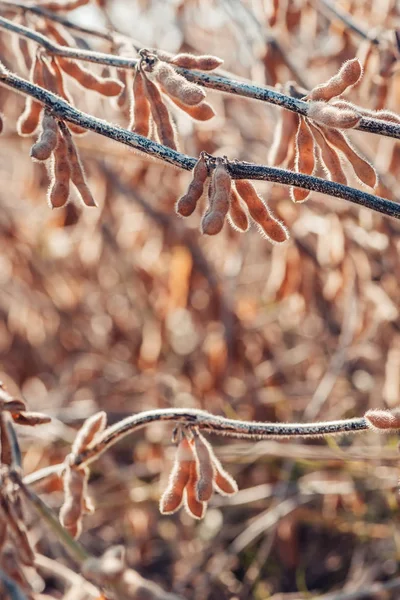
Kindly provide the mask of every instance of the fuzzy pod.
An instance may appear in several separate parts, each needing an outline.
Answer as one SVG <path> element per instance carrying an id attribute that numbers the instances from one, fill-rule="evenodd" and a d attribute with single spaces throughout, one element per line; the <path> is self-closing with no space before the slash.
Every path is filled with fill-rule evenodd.
<path id="1" fill-rule="evenodd" d="M 343 109 L 337 106 L 318 101 L 316 102 L 309 102 L 307 112 L 307 117 L 312 120 L 327 127 L 342 129 L 348 129 L 353 128 L 358 124 L 361 119 L 362 115 L 354 109 L 350 108 Z"/>
<path id="2" fill-rule="evenodd" d="M 307 122 L 303 117 L 300 117 L 299 124 L 296 136 L 295 151 L 295 168 L 296 172 L 310 175 L 313 173 L 315 166 L 315 142 Z M 291 188 L 291 195 L 294 202 L 301 202 L 309 198 L 310 191 L 299 188 Z"/>
<path id="3" fill-rule="evenodd" d="M 249 228 L 249 220 L 247 212 L 241 200 L 239 195 L 234 187 L 232 187 L 230 195 L 230 206 L 228 214 L 228 220 L 231 226 L 236 230 L 242 232 L 246 232 Z"/>
<path id="4" fill-rule="evenodd" d="M 227 496 L 233 495 L 238 492 L 238 487 L 236 482 L 233 478 L 222 466 L 219 460 L 213 454 L 213 464 L 215 473 L 214 482 L 214 487 L 217 492 L 222 495 Z"/>
<path id="5" fill-rule="evenodd" d="M 58 139 L 58 128 L 56 119 L 46 110 L 45 111 L 42 118 L 42 131 L 38 140 L 31 148 L 30 153 L 31 157 L 39 161 L 44 161 L 49 158 L 56 147 Z"/>
<path id="6" fill-rule="evenodd" d="M 199 501 L 197 497 L 197 486 L 199 478 L 198 468 L 197 467 L 196 462 L 192 462 L 190 465 L 189 479 L 185 489 L 184 498 L 184 505 L 189 515 L 197 519 L 203 519 L 207 506 L 206 502 Z"/>
<path id="7" fill-rule="evenodd" d="M 49 203 L 52 208 L 59 208 L 64 206 L 67 202 L 69 197 L 71 169 L 68 157 L 68 151 L 66 141 L 59 131 L 57 146 L 52 155 L 52 180 L 48 192 L 48 197 Z"/>
<path id="8" fill-rule="evenodd" d="M 141 136 L 148 137 L 150 130 L 150 125 L 151 109 L 149 101 L 146 95 L 144 81 L 144 76 L 141 71 L 137 69 L 135 73 L 133 84 L 133 104 L 131 107 L 131 120 L 128 128 Z"/>
<path id="9" fill-rule="evenodd" d="M 149 79 L 143 74 L 144 90 L 151 109 L 151 114 L 157 129 L 157 133 L 161 143 L 177 151 L 177 146 L 175 130 L 167 108 L 162 98 L 161 93 L 157 85 Z"/>
<path id="10" fill-rule="evenodd" d="M 188 81 L 182 76 L 175 71 L 174 67 L 169 64 L 159 60 L 154 71 L 155 79 L 162 85 L 164 90 L 171 98 L 175 98 L 184 104 L 191 106 L 200 104 L 205 99 L 206 95 L 205 91 L 197 85 Z"/>
<path id="11" fill-rule="evenodd" d="M 67 149 L 67 154 L 70 167 L 70 177 L 77 190 L 82 201 L 86 206 L 93 207 L 97 207 L 97 204 L 88 186 L 84 170 L 76 147 L 69 131 L 67 127 L 63 124 L 62 130 Z"/>
<path id="12" fill-rule="evenodd" d="M 216 114 L 214 110 L 210 104 L 205 101 L 203 101 L 198 104 L 194 106 L 190 106 L 186 105 L 175 98 L 170 97 L 170 100 L 183 111 L 191 117 L 192 119 L 204 122 L 209 120 L 213 118 Z"/>
<path id="13" fill-rule="evenodd" d="M 281 243 L 287 240 L 289 236 L 287 229 L 271 212 L 265 201 L 260 197 L 252 184 L 246 180 L 235 180 L 235 186 L 239 194 L 247 206 L 251 217 L 259 226 L 262 233 L 271 241 L 275 243 Z"/>
<path id="14" fill-rule="evenodd" d="M 209 198 L 209 206 L 202 219 L 201 228 L 203 234 L 215 235 L 221 231 L 230 207 L 230 195 L 232 183 L 231 177 L 226 166 L 222 161 L 217 159 L 217 165 L 212 175 Z"/>
<path id="15" fill-rule="evenodd" d="M 308 99 L 313 100 L 318 100 L 327 101 L 334 97 L 342 94 L 346 90 L 357 83 L 362 76 L 363 71 L 361 63 L 358 58 L 354 58 L 345 62 L 340 69 L 337 74 L 326 82 L 315 87 L 308 95 Z"/>
<path id="16" fill-rule="evenodd" d="M 370 428 L 376 430 L 396 430 L 400 429 L 400 410 L 398 409 L 389 410 L 377 409 L 369 409 L 365 414 L 365 418 Z"/>
<path id="17" fill-rule="evenodd" d="M 298 128 L 299 118 L 298 114 L 282 109 L 281 108 L 278 122 L 277 123 L 274 132 L 273 141 L 269 152 L 268 161 L 272 166 L 278 166 L 284 163 L 288 156 L 289 150 L 294 140 Z"/>
<path id="18" fill-rule="evenodd" d="M 121 93 L 123 88 L 123 84 L 115 78 L 104 78 L 96 75 L 76 62 L 66 59 L 63 57 L 57 57 L 57 60 L 62 70 L 71 77 L 75 79 L 82 87 L 95 91 L 100 94 L 109 97 L 119 96 Z"/>
<path id="19" fill-rule="evenodd" d="M 196 485 L 196 497 L 199 502 L 208 502 L 212 496 L 214 475 L 213 454 L 212 448 L 205 438 L 197 431 L 194 436 L 194 451 L 196 458 L 198 474 L 198 477 Z"/>
<path id="20" fill-rule="evenodd" d="M 184 491 L 188 482 L 190 477 L 191 465 L 195 463 L 195 458 L 191 444 L 187 438 L 183 437 L 178 446 L 175 459 L 174 465 L 170 474 L 169 481 L 167 487 L 163 493 L 160 500 L 160 512 L 163 514 L 171 514 L 177 511 L 181 506 L 183 501 Z"/>
<path id="21" fill-rule="evenodd" d="M 223 64 L 223 60 L 215 56 L 211 55 L 198 55 L 198 56 L 188 53 L 180 53 L 169 60 L 170 63 L 176 66 L 188 69 L 195 69 L 205 71 L 211 71 L 219 67 Z"/>
<path id="22" fill-rule="evenodd" d="M 99 434 L 105 429 L 107 422 L 107 416 L 104 411 L 100 411 L 89 418 L 85 420 L 81 428 L 78 432 L 72 446 L 71 452 L 73 455 L 77 455 L 87 449 Z"/>
<path id="23" fill-rule="evenodd" d="M 24 111 L 17 121 L 17 132 L 22 136 L 26 136 L 33 135 L 39 126 L 40 118 L 43 109 L 43 105 L 29 97 L 26 98 Z M 29 79 L 34 83 L 44 88 L 43 73 L 43 64 L 38 52 L 33 61 Z"/>
<path id="24" fill-rule="evenodd" d="M 373 166 L 357 153 L 350 143 L 345 134 L 337 130 L 327 128 L 323 130 L 324 135 L 328 142 L 344 154 L 349 161 L 355 174 L 361 182 L 370 187 L 375 188 L 378 183 L 378 179 L 377 174 Z"/>
<path id="25" fill-rule="evenodd" d="M 82 529 L 82 518 L 84 507 L 84 500 L 86 497 L 88 471 L 83 469 L 74 469 L 67 467 L 63 475 L 64 495 L 65 493 L 64 502 L 60 510 L 59 519 L 61 524 L 75 539 L 80 536 Z"/>
<path id="26" fill-rule="evenodd" d="M 176 203 L 176 212 L 182 216 L 186 217 L 191 215 L 194 211 L 204 191 L 204 186 L 208 176 L 208 170 L 206 161 L 203 152 L 199 158 L 193 170 L 192 180 L 185 195 L 180 198 Z"/>
<path id="27" fill-rule="evenodd" d="M 347 186 L 347 177 L 343 170 L 339 155 L 333 147 L 329 145 L 322 132 L 318 128 L 311 124 L 309 125 L 320 153 L 320 159 L 325 168 L 328 173 L 330 180 Z"/>

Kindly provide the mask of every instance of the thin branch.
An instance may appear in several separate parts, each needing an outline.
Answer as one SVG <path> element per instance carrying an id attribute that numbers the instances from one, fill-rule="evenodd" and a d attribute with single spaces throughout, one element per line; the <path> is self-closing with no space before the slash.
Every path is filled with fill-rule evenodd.
<path id="1" fill-rule="evenodd" d="M 188 80 L 210 89 L 266 102 L 286 109 L 306 117 L 308 110 L 308 103 L 301 100 L 281 93 L 271 88 L 233 79 L 220 75 L 186 69 L 177 67 L 176 70 Z M 120 68 L 134 69 L 138 59 L 91 51 L 62 46 L 53 42 L 45 36 L 32 30 L 0 16 L 0 28 L 31 40 L 42 46 L 49 54 Z M 385 136 L 400 139 L 400 124 L 389 122 L 368 117 L 363 117 L 354 129 Z"/>
<path id="2" fill-rule="evenodd" d="M 105 121 L 87 114 L 73 107 L 60 97 L 10 72 L 0 66 L 0 83 L 21 93 L 32 97 L 48 107 L 57 118 L 80 126 L 133 148 L 177 167 L 187 170 L 192 170 L 196 163 L 195 159 L 121 127 L 109 124 Z M 234 162 L 229 165 L 230 173 L 233 179 L 241 179 L 264 180 L 288 186 L 300 187 L 346 200 L 388 216 L 400 219 L 400 206 L 395 202 L 340 184 L 320 178 L 292 172 L 287 170 L 244 162 Z"/>
<path id="3" fill-rule="evenodd" d="M 347 433 L 353 433 L 368 430 L 368 423 L 364 417 L 351 419 L 316 423 L 296 423 L 292 424 L 270 423 L 235 420 L 213 415 L 205 411 L 194 409 L 173 409 L 158 409 L 142 412 L 128 417 L 105 430 L 103 434 L 93 446 L 86 449 L 74 458 L 74 465 L 78 466 L 89 463 L 122 438 L 143 427 L 154 422 L 165 421 L 177 423 L 187 427 L 194 427 L 210 433 L 243 439 L 260 439 L 298 437 L 317 437 Z"/>
<path id="4" fill-rule="evenodd" d="M 380 44 L 380 39 L 376 36 L 372 35 L 369 31 L 363 28 L 353 19 L 351 15 L 341 8 L 338 7 L 336 3 L 331 0 L 318 0 L 313 2 L 316 9 L 326 15 L 326 14 L 330 15 L 330 20 L 333 16 L 340 20 L 349 29 L 355 33 L 360 37 L 368 40 L 373 44 L 377 46 Z"/>

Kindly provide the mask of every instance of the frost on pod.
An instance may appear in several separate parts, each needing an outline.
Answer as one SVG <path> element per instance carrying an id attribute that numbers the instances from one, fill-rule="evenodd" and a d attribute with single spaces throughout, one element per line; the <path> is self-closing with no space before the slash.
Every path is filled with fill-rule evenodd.
<path id="1" fill-rule="evenodd" d="M 154 74 L 156 79 L 162 86 L 166 93 L 172 98 L 176 99 L 182 103 L 189 106 L 198 105 L 205 99 L 206 95 L 205 91 L 197 85 L 190 82 L 176 72 L 172 65 L 159 61 L 158 61 L 154 70 Z"/>
<path id="2" fill-rule="evenodd" d="M 224 495 L 230 495 L 236 493 L 238 489 L 236 483 L 224 469 L 216 457 L 210 445 L 198 431 L 194 430 L 186 435 L 182 432 L 175 459 L 174 465 L 170 475 L 168 485 L 160 500 L 160 510 L 162 514 L 170 514 L 176 512 L 183 504 L 189 514 L 195 518 L 200 519 L 204 516 L 207 507 L 207 503 L 210 499 L 214 490 Z"/>
<path id="3" fill-rule="evenodd" d="M 361 79 L 363 71 L 362 66 L 358 58 L 354 58 L 345 62 L 340 69 L 337 74 L 326 82 L 315 87 L 308 95 L 308 100 L 321 100 L 326 102 L 333 98 L 342 94 L 350 87 L 356 84 Z"/>
<path id="4" fill-rule="evenodd" d="M 38 140 L 31 148 L 30 154 L 32 158 L 41 161 L 47 160 L 49 158 L 56 147 L 58 136 L 58 128 L 56 119 L 47 111 L 45 111 L 42 120 L 42 131 Z"/>

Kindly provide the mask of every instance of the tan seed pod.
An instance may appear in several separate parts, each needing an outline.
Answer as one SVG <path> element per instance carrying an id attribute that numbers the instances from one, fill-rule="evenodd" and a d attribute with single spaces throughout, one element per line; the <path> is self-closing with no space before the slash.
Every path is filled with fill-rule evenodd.
<path id="1" fill-rule="evenodd" d="M 43 106 L 38 102 L 27 96 L 24 111 L 17 121 L 17 132 L 22 136 L 28 136 L 34 134 L 38 127 L 40 122 L 40 117 L 42 112 Z M 31 81 L 43 88 L 43 68 L 41 59 L 38 53 L 37 53 L 33 62 L 30 74 L 30 81 Z"/>
<path id="2" fill-rule="evenodd" d="M 205 99 L 206 95 L 205 91 L 197 85 L 186 80 L 183 76 L 179 75 L 171 65 L 162 61 L 158 61 L 154 71 L 154 75 L 165 91 L 170 97 L 175 98 L 184 104 L 191 106 L 199 104 Z"/>
<path id="3" fill-rule="evenodd" d="M 71 169 L 68 157 L 68 150 L 64 135 L 63 137 L 59 131 L 57 146 L 52 156 L 52 180 L 48 192 L 48 198 L 51 208 L 59 208 L 63 206 L 67 203 L 69 197 Z"/>
<path id="4" fill-rule="evenodd" d="M 17 424 L 25 426 L 35 426 L 43 424 L 51 423 L 51 418 L 47 415 L 40 413 L 28 411 L 22 411 L 18 413 L 12 413 L 13 421 Z"/>
<path id="5" fill-rule="evenodd" d="M 176 203 L 176 212 L 182 216 L 190 216 L 194 211 L 197 205 L 197 204 L 203 193 L 205 183 L 208 177 L 208 169 L 204 154 L 202 152 L 193 170 L 192 180 L 185 195 L 180 198 Z"/>
<path id="6" fill-rule="evenodd" d="M 162 144 L 163 144 L 177 151 L 177 145 L 175 131 L 167 108 L 163 101 L 160 91 L 156 84 L 151 81 L 143 74 L 143 80 L 145 93 L 150 105 L 152 117 L 156 126 L 158 136 Z"/>
<path id="7" fill-rule="evenodd" d="M 95 439 L 97 435 L 105 429 L 107 422 L 107 415 L 103 410 L 94 415 L 87 419 L 86 419 L 81 428 L 78 432 L 72 446 L 72 450 L 71 451 L 73 455 L 77 455 L 87 449 Z"/>
<path id="8" fill-rule="evenodd" d="M 197 466 L 195 461 L 190 464 L 190 470 L 189 479 L 185 489 L 184 505 L 189 515 L 197 519 L 202 519 L 204 516 L 207 507 L 207 503 L 197 500 L 197 485 L 199 476 Z"/>
<path id="9" fill-rule="evenodd" d="M 235 186 L 239 194 L 247 206 L 251 217 L 259 226 L 262 233 L 272 242 L 281 243 L 287 240 L 289 236 L 286 227 L 273 215 L 265 201 L 260 197 L 252 184 L 246 180 L 235 180 Z"/>
<path id="10" fill-rule="evenodd" d="M 196 486 L 196 497 L 199 502 L 209 502 L 213 492 L 214 468 L 212 458 L 213 453 L 210 445 L 201 434 L 197 432 L 194 436 L 194 450 L 196 457 L 198 474 L 198 478 Z"/>
<path id="11" fill-rule="evenodd" d="M 38 140 L 31 148 L 30 155 L 33 158 L 40 161 L 44 161 L 49 158 L 57 145 L 58 133 L 57 121 L 46 109 L 42 118 L 42 131 Z"/>
<path id="12" fill-rule="evenodd" d="M 223 64 L 223 60 L 215 56 L 211 55 L 202 55 L 196 56 L 192 54 L 186 53 L 181 53 L 176 55 L 168 62 L 179 67 L 190 69 L 196 69 L 204 71 L 210 71 L 215 69 L 219 67 Z"/>
<path id="13" fill-rule="evenodd" d="M 175 512 L 181 507 L 185 488 L 189 480 L 191 464 L 195 464 L 195 458 L 191 444 L 187 438 L 183 437 L 178 446 L 173 468 L 170 475 L 168 485 L 161 497 L 160 502 L 160 512 L 163 514 L 171 514 Z"/>
<path id="14" fill-rule="evenodd" d="M 213 459 L 215 473 L 214 482 L 214 486 L 217 492 L 225 496 L 233 495 L 238 492 L 238 487 L 236 482 L 233 478 L 222 466 L 219 460 L 218 460 L 214 454 Z"/>
<path id="15" fill-rule="evenodd" d="M 355 127 L 359 122 L 362 115 L 354 110 L 349 108 L 347 109 L 343 109 L 333 105 L 317 101 L 319 102 L 311 102 L 308 104 L 307 117 L 312 120 L 325 126 L 330 128 L 347 129 Z"/>
<path id="16" fill-rule="evenodd" d="M 338 73 L 325 83 L 317 86 L 308 94 L 308 99 L 313 100 L 320 100 L 327 101 L 334 97 L 344 93 L 344 91 L 358 82 L 362 75 L 362 66 L 358 58 L 354 58 L 345 62 L 340 69 Z"/>
<path id="17" fill-rule="evenodd" d="M 351 145 L 345 134 L 337 130 L 327 128 L 323 130 L 324 135 L 328 142 L 344 154 L 349 161 L 355 173 L 360 181 L 370 187 L 375 188 L 378 182 L 376 171 L 366 160 L 359 155 Z"/>
<path id="18" fill-rule="evenodd" d="M 370 428 L 377 430 L 396 430 L 400 429 L 400 410 L 398 409 L 391 410 L 375 409 L 369 409 L 365 414 L 365 418 Z"/>
<path id="19" fill-rule="evenodd" d="M 170 100 L 183 111 L 195 120 L 202 121 L 202 122 L 207 121 L 214 117 L 216 113 L 210 104 L 205 101 L 203 101 L 198 104 L 194 106 L 190 106 L 186 105 L 175 98 L 170 97 Z"/>
<path id="20" fill-rule="evenodd" d="M 268 162 L 273 166 L 281 165 L 287 159 L 290 147 L 292 146 L 298 127 L 299 120 L 299 116 L 291 111 L 281 109 L 280 112 L 278 121 L 274 131 L 273 142 L 269 151 Z"/>
<path id="21" fill-rule="evenodd" d="M 77 81 L 82 87 L 95 91 L 102 95 L 109 97 L 117 96 L 121 94 L 124 85 L 116 79 L 112 78 L 104 78 L 96 75 L 76 62 L 66 59 L 63 57 L 57 57 L 57 60 L 62 70 Z"/>
<path id="22" fill-rule="evenodd" d="M 61 1 L 53 0 L 44 0 L 39 3 L 40 8 L 43 8 L 52 12 L 68 12 L 85 5 L 89 3 L 90 0 L 59 0 Z"/>
<path id="23" fill-rule="evenodd" d="M 84 204 L 90 207 L 96 207 L 97 204 L 87 184 L 86 178 L 82 164 L 76 147 L 69 131 L 64 123 L 62 129 L 67 149 L 67 154 L 70 167 L 70 177 L 78 192 Z"/>
<path id="24" fill-rule="evenodd" d="M 296 136 L 295 153 L 295 168 L 296 172 L 303 173 L 309 175 L 313 173 L 315 166 L 315 145 L 313 136 L 305 119 L 302 116 L 299 120 L 299 124 Z M 301 202 L 307 200 L 310 194 L 309 190 L 298 188 L 292 188 L 291 193 L 292 199 L 296 202 Z"/>
<path id="25" fill-rule="evenodd" d="M 347 185 L 347 178 L 343 170 L 339 156 L 335 149 L 329 145 L 322 132 L 318 128 L 311 124 L 310 123 L 310 128 L 320 152 L 320 157 L 321 161 L 329 175 L 329 179 L 338 183 L 345 185 Z"/>
<path id="26" fill-rule="evenodd" d="M 51 70 L 46 61 L 43 61 L 43 75 L 45 83 L 45 87 L 54 93 L 57 94 L 66 100 L 69 104 L 74 105 L 72 98 L 65 86 L 63 74 L 55 58 L 51 56 Z M 87 130 L 78 125 L 70 123 L 68 126 L 71 131 L 75 134 L 80 135 L 86 134 Z"/>
<path id="27" fill-rule="evenodd" d="M 243 232 L 247 231 L 249 228 L 249 221 L 247 213 L 238 194 L 236 190 L 232 186 L 230 196 L 230 206 L 228 216 L 228 220 L 231 226 L 236 230 Z"/>
<path id="28" fill-rule="evenodd" d="M 217 160 L 217 165 L 212 175 L 209 197 L 209 206 L 202 219 L 201 228 L 203 234 L 215 235 L 221 231 L 230 207 L 230 195 L 232 182 L 228 169 L 221 159 Z"/>
<path id="29" fill-rule="evenodd" d="M 148 137 L 150 129 L 150 117 L 151 115 L 150 104 L 145 92 L 144 81 L 144 76 L 141 71 L 136 69 L 133 85 L 133 97 L 134 101 L 131 107 L 131 120 L 128 128 L 141 136 Z"/>
<path id="30" fill-rule="evenodd" d="M 84 499 L 86 496 L 87 481 L 88 475 L 87 471 L 82 469 L 78 470 L 67 467 L 63 475 L 64 492 L 65 496 L 64 502 L 60 510 L 59 519 L 62 526 L 75 538 L 79 537 L 82 530 L 82 517 L 84 505 Z"/>

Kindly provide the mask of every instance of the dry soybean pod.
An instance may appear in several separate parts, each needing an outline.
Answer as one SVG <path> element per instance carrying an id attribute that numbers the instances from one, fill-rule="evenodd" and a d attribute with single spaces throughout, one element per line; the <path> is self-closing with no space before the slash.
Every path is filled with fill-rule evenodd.
<path id="1" fill-rule="evenodd" d="M 331 180 L 344 185 L 347 185 L 347 178 L 343 170 L 339 156 L 335 149 L 330 146 L 324 136 L 321 130 L 320 130 L 314 125 L 310 124 L 310 128 L 320 152 L 321 161 L 325 167 L 330 179 Z"/>
<path id="2" fill-rule="evenodd" d="M 131 121 L 129 125 L 129 129 L 144 137 L 148 137 L 150 130 L 150 118 L 151 114 L 150 105 L 145 92 L 144 81 L 144 76 L 141 71 L 137 68 L 135 74 L 133 84 L 133 105 L 131 108 Z"/>
<path id="3" fill-rule="evenodd" d="M 211 55 L 195 55 L 187 53 L 180 53 L 169 60 L 170 63 L 175 65 L 179 67 L 190 69 L 196 69 L 204 71 L 210 71 L 215 69 L 219 67 L 223 64 L 223 60 L 215 56 Z"/>
<path id="4" fill-rule="evenodd" d="M 163 101 L 160 91 L 156 84 L 149 80 L 142 72 L 145 93 L 150 105 L 152 117 L 156 126 L 157 132 L 161 143 L 177 151 L 177 145 L 175 135 L 175 131 L 167 108 Z"/>
<path id="5" fill-rule="evenodd" d="M 67 127 L 64 123 L 60 123 L 60 127 L 62 131 L 66 145 L 68 159 L 70 167 L 70 177 L 78 192 L 84 204 L 91 207 L 96 207 L 97 205 L 87 184 L 83 167 L 75 145 L 71 135 Z"/>
<path id="6" fill-rule="evenodd" d="M 172 102 L 183 111 L 195 120 L 201 121 L 205 121 L 209 120 L 214 117 L 216 113 L 214 111 L 211 105 L 205 101 L 203 101 L 198 104 L 194 106 L 190 106 L 186 105 L 175 98 L 169 97 Z"/>
<path id="7" fill-rule="evenodd" d="M 213 453 L 213 460 L 215 473 L 214 482 L 214 486 L 217 492 L 224 496 L 228 496 L 237 493 L 238 489 L 237 483 L 230 474 L 226 472 L 219 461 Z"/>
<path id="8" fill-rule="evenodd" d="M 123 86 L 121 82 L 112 78 L 105 78 L 97 76 L 87 69 L 72 60 L 65 59 L 64 57 L 58 57 L 57 60 L 62 70 L 77 81 L 82 87 L 95 91 L 102 95 L 109 97 L 117 96 L 122 92 Z"/>
<path id="9" fill-rule="evenodd" d="M 355 127 L 359 122 L 362 115 L 354 109 L 350 108 L 343 109 L 343 108 L 323 102 L 318 101 L 308 103 L 307 117 L 318 123 L 331 128 L 347 129 Z"/>
<path id="10" fill-rule="evenodd" d="M 182 506 L 184 491 L 189 480 L 191 466 L 195 461 L 195 459 L 191 445 L 187 438 L 183 437 L 178 446 L 176 455 L 174 465 L 169 478 L 169 483 L 160 500 L 160 512 L 163 514 L 170 514 L 175 512 Z"/>
<path id="11" fill-rule="evenodd" d="M 210 204 L 202 219 L 201 226 L 202 233 L 210 235 L 215 235 L 221 231 L 230 206 L 230 196 L 232 181 L 228 170 L 222 158 L 217 158 L 217 165 L 212 175 L 210 200 Z"/>
<path id="12" fill-rule="evenodd" d="M 356 175 L 361 182 L 373 188 L 377 186 L 378 180 L 376 172 L 372 165 L 359 155 L 351 145 L 346 135 L 338 130 L 333 129 L 323 128 L 322 130 L 328 142 L 344 154 L 349 161 Z"/>
<path id="13" fill-rule="evenodd" d="M 51 208 L 58 208 L 64 206 L 67 202 L 69 197 L 69 193 L 71 169 L 68 157 L 68 151 L 66 142 L 64 137 L 59 130 L 58 135 L 58 141 L 57 146 L 53 153 L 52 172 L 52 180 L 48 192 L 48 198 Z"/>
<path id="14" fill-rule="evenodd" d="M 207 502 L 211 498 L 213 491 L 214 469 L 212 457 L 213 453 L 210 445 L 199 432 L 194 432 L 194 450 L 197 462 L 198 476 L 196 487 L 196 497 L 199 502 Z"/>
<path id="15" fill-rule="evenodd" d="M 205 183 L 208 177 L 208 169 L 204 153 L 201 153 L 199 158 L 193 170 L 192 180 L 185 195 L 180 198 L 176 203 L 176 212 L 182 216 L 190 216 L 194 211 L 197 205 L 197 204 L 203 193 Z"/>
<path id="16" fill-rule="evenodd" d="M 189 515 L 193 516 L 194 518 L 199 519 L 203 518 L 207 505 L 206 503 L 198 500 L 197 497 L 197 484 L 199 475 L 197 466 L 195 461 L 190 464 L 190 470 L 189 479 L 185 489 L 185 507 Z"/>
<path id="17" fill-rule="evenodd" d="M 250 215 L 255 222 L 259 225 L 262 232 L 270 241 L 280 243 L 286 241 L 288 238 L 288 233 L 286 227 L 278 220 L 274 217 L 265 201 L 260 197 L 251 182 L 247 180 L 235 180 L 235 186 L 239 194 L 246 204 L 249 210 Z"/>
<path id="18" fill-rule="evenodd" d="M 33 134 L 38 128 L 43 107 L 40 103 L 34 100 L 30 97 L 27 96 L 24 111 L 17 121 L 17 130 L 20 136 L 28 136 Z M 41 87 L 43 87 L 43 66 L 39 51 L 37 52 L 33 61 L 29 80 Z"/>
<path id="19" fill-rule="evenodd" d="M 248 217 L 247 212 L 242 204 L 240 197 L 233 185 L 232 187 L 230 195 L 230 206 L 228 214 L 228 220 L 231 226 L 236 230 L 243 232 L 247 231 L 249 228 L 249 221 Z"/>
<path id="20" fill-rule="evenodd" d="M 62 0 L 58 1 L 54 0 L 45 0 L 39 4 L 40 8 L 43 8 L 52 12 L 59 12 L 61 11 L 66 12 L 74 10 L 89 3 L 90 0 L 66 0 L 62 1 Z"/>
<path id="21" fill-rule="evenodd" d="M 188 81 L 182 76 L 176 72 L 173 66 L 162 61 L 158 61 L 155 67 L 154 72 L 155 77 L 162 86 L 165 91 L 170 97 L 175 98 L 184 104 L 191 106 L 199 104 L 205 99 L 206 95 L 205 91 L 197 85 Z"/>
<path id="22" fill-rule="evenodd" d="M 40 161 L 44 161 L 49 159 L 57 144 L 58 138 L 58 128 L 56 119 L 51 114 L 48 110 L 45 110 L 42 119 L 42 131 L 38 140 L 31 148 L 30 155 L 33 158 Z"/>
<path id="23" fill-rule="evenodd" d="M 299 124 L 296 136 L 295 149 L 295 168 L 296 172 L 312 175 L 315 165 L 315 145 L 313 136 L 306 121 L 303 117 L 300 117 Z M 298 188 L 291 188 L 291 193 L 292 199 L 296 202 L 300 202 L 304 201 L 309 197 L 310 191 Z"/>
<path id="24" fill-rule="evenodd" d="M 55 57 L 51 57 L 51 67 L 52 71 L 48 68 L 47 63 L 44 63 L 44 70 L 48 81 L 47 85 L 49 89 L 63 98 L 70 104 L 74 106 L 73 100 L 65 86 L 63 75 L 62 71 Z M 87 133 L 87 129 L 75 124 L 69 123 L 68 127 L 75 135 L 82 135 Z"/>
<path id="25" fill-rule="evenodd" d="M 268 162 L 273 166 L 281 165 L 286 159 L 290 148 L 294 140 L 298 126 L 299 120 L 299 116 L 295 113 L 282 109 L 280 109 L 279 119 L 275 128 L 273 140 L 269 153 Z"/>
<path id="26" fill-rule="evenodd" d="M 345 62 L 340 69 L 338 73 L 326 82 L 317 86 L 308 94 L 307 98 L 310 100 L 320 100 L 327 101 L 334 97 L 344 93 L 344 91 L 358 82 L 362 75 L 362 66 L 358 58 L 354 58 Z"/>
<path id="27" fill-rule="evenodd" d="M 103 431 L 106 425 L 107 419 L 105 411 L 101 411 L 86 419 L 76 436 L 71 449 L 72 454 L 76 455 L 88 448 L 98 434 Z"/>

